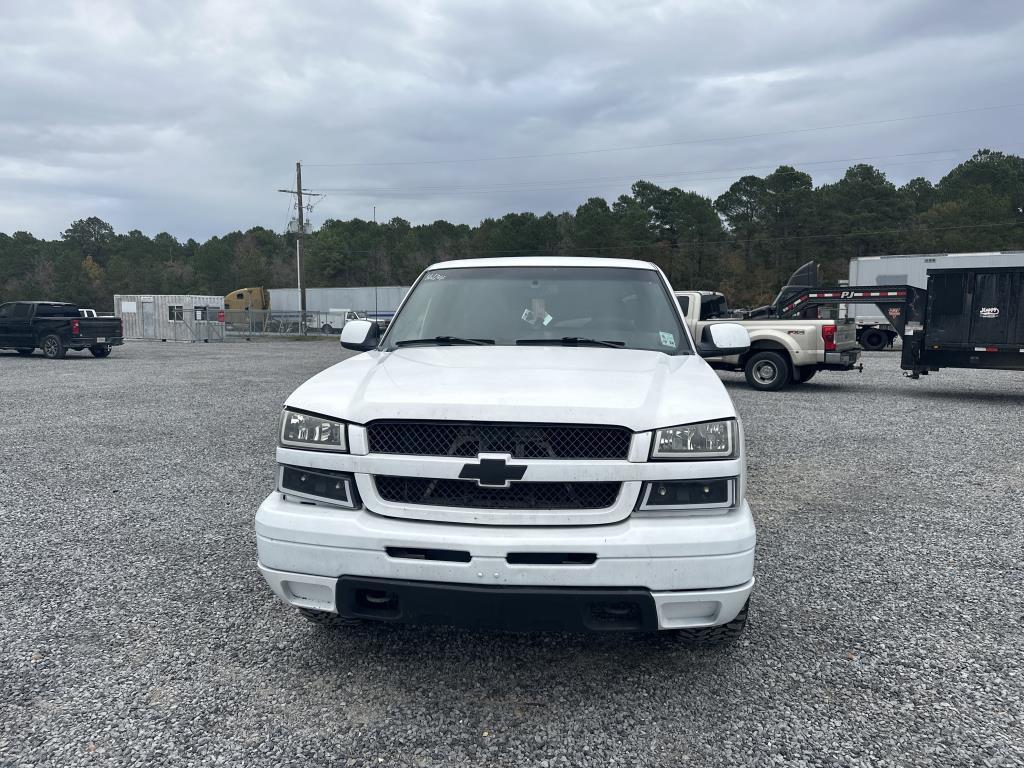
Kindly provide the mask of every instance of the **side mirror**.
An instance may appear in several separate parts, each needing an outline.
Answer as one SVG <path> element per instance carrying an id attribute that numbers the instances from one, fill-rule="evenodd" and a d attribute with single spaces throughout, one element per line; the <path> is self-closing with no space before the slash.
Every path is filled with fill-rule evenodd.
<path id="1" fill-rule="evenodd" d="M 380 332 L 376 324 L 365 320 L 352 320 L 345 323 L 340 336 L 340 343 L 343 348 L 358 351 L 366 351 L 376 347 L 380 338 Z"/>
<path id="2" fill-rule="evenodd" d="M 704 326 L 700 341 L 697 346 L 698 353 L 703 357 L 715 357 L 741 354 L 749 349 L 751 341 L 748 331 L 741 325 L 737 323 L 721 322 L 723 323 L 710 323 Z"/>

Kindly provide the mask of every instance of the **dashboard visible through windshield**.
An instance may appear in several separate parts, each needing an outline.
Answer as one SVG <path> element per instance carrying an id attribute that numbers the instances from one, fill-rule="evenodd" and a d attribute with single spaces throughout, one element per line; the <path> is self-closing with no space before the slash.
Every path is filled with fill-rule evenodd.
<path id="1" fill-rule="evenodd" d="M 673 354 L 692 354 L 670 294 L 656 270 L 606 267 L 502 267 L 458 267 L 429 271 L 418 281 L 384 338 L 384 348 L 390 350 L 408 346 L 469 344 L 480 345 L 554 345 L 641 349 Z"/>

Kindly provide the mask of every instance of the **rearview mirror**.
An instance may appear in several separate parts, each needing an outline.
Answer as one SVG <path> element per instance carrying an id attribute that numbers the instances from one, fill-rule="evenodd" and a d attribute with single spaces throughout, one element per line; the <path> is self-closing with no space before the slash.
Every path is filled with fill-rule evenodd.
<path id="1" fill-rule="evenodd" d="M 711 323 L 704 326 L 697 351 L 702 357 L 715 357 L 741 354 L 749 349 L 751 343 L 749 333 L 741 324 L 724 322 L 722 323 Z"/>
<path id="2" fill-rule="evenodd" d="M 358 351 L 365 351 L 375 348 L 379 342 L 380 334 L 378 326 L 374 323 L 366 320 L 349 320 L 343 327 L 340 338 L 342 348 Z"/>

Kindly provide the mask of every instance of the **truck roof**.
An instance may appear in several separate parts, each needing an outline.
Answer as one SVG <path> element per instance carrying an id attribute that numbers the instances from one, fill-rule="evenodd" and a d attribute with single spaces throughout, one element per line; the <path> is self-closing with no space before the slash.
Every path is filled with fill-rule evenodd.
<path id="1" fill-rule="evenodd" d="M 553 256 L 521 256 L 519 257 L 503 257 L 456 260 L 437 263 L 429 266 L 427 270 L 480 267 L 508 267 L 512 266 L 543 267 L 606 267 L 654 270 L 658 269 L 653 263 L 630 259 L 591 257 Z"/>
<path id="2" fill-rule="evenodd" d="M 40 300 L 19 300 L 11 303 L 39 305 L 66 307 L 77 307 L 78 305 L 67 302 L 44 301 Z"/>

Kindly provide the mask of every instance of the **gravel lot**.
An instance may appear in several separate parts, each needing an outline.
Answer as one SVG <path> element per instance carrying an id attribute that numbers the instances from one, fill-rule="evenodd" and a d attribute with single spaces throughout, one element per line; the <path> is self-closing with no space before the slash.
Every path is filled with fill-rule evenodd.
<path id="1" fill-rule="evenodd" d="M 745 640 L 721 649 L 687 649 L 664 637 L 481 634 L 381 626 L 331 633 L 307 623 L 274 598 L 256 571 L 252 514 L 273 483 L 274 432 L 279 405 L 294 387 L 341 356 L 334 343 L 271 342 L 192 346 L 136 343 L 117 349 L 107 361 L 74 354 L 61 363 L 0 353 L 0 764 L 41 766 L 191 764 L 599 766 L 678 765 L 1024 765 L 1024 500 L 1024 374 L 949 370 L 916 382 L 902 379 L 895 354 L 868 354 L 864 374 L 821 374 L 802 388 L 778 394 L 753 393 L 733 373 L 723 375 L 746 421 L 751 499 L 759 527 L 758 587 Z"/>

